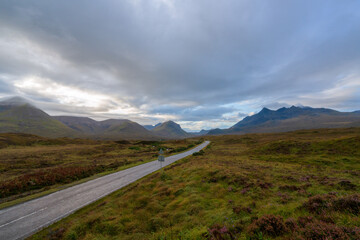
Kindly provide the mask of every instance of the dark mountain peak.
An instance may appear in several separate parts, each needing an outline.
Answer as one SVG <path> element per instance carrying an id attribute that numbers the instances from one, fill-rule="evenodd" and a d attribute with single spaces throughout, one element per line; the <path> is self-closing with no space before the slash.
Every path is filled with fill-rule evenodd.
<path id="1" fill-rule="evenodd" d="M 181 126 L 173 121 L 169 120 L 170 121 L 167 121 L 163 123 L 160 125 L 159 126 L 163 125 L 164 126 L 174 127 L 181 128 Z"/>
<path id="2" fill-rule="evenodd" d="M 265 113 L 273 111 L 271 110 L 266 107 L 265 107 L 258 113 Z"/>
<path id="3" fill-rule="evenodd" d="M 159 125 L 158 125 L 152 130 L 156 130 L 155 131 L 159 129 L 169 128 L 183 131 L 180 125 L 176 123 L 173 121 L 169 120 L 169 121 L 164 122 Z"/>
<path id="4" fill-rule="evenodd" d="M 153 132 L 159 136 L 163 137 L 172 138 L 182 138 L 187 137 L 190 135 L 182 129 L 181 126 L 173 121 L 170 120 L 165 122 L 151 130 Z"/>
<path id="5" fill-rule="evenodd" d="M 281 107 L 283 108 L 279 108 L 279 109 L 275 111 L 277 112 L 281 112 L 286 110 L 288 108 L 284 107 Z"/>

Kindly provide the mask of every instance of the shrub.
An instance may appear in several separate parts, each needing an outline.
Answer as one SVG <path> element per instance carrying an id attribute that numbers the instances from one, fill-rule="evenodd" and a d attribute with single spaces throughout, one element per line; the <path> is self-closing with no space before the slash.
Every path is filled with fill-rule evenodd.
<path id="1" fill-rule="evenodd" d="M 251 214 L 252 213 L 252 209 L 249 207 L 240 206 L 237 206 L 233 207 L 233 212 L 236 214 L 241 214 L 239 213 L 243 212 Z"/>
<path id="2" fill-rule="evenodd" d="M 356 190 L 357 186 L 350 181 L 348 180 L 345 180 L 341 181 L 338 183 L 339 187 L 340 188 L 346 190 Z"/>
<path id="3" fill-rule="evenodd" d="M 280 202 L 284 204 L 290 202 L 288 201 L 292 200 L 292 197 L 286 193 L 282 193 L 280 192 L 276 194 L 278 195 L 277 196 L 281 197 L 280 198 Z"/>
<path id="4" fill-rule="evenodd" d="M 333 200 L 336 198 L 335 195 L 327 194 L 323 194 L 325 195 L 319 195 L 312 197 L 309 198 L 308 201 L 303 204 L 303 207 L 309 211 L 313 213 L 321 213 L 328 209 L 330 209 L 332 208 Z"/>
<path id="5" fill-rule="evenodd" d="M 32 190 L 39 189 L 46 186 L 50 186 L 59 183 L 65 184 L 73 181 L 91 176 L 96 173 L 100 172 L 104 170 L 104 166 L 100 165 L 96 166 L 91 166 L 67 167 L 61 167 L 50 169 L 42 170 L 34 173 L 28 174 L 23 175 L 9 181 L 5 181 L 0 183 L 0 197 L 5 197 L 24 192 Z"/>
<path id="6" fill-rule="evenodd" d="M 358 215 L 360 212 L 360 195 L 358 194 L 350 195 L 343 197 L 338 198 L 337 199 L 335 195 L 328 194 L 324 194 L 326 195 L 319 195 L 309 198 L 309 200 L 303 204 L 303 207 L 309 211 L 313 213 L 319 213 L 317 214 L 324 213 L 326 209 L 327 210 L 333 210 L 343 212 L 349 212 L 353 214 Z"/>
<path id="7" fill-rule="evenodd" d="M 344 227 L 342 228 L 345 233 L 346 234 L 352 239 L 360 239 L 360 227 L 353 227 L 355 228 L 348 227 Z"/>
<path id="8" fill-rule="evenodd" d="M 139 151 L 140 149 L 140 147 L 136 146 L 132 146 L 128 148 L 131 150 L 135 150 Z"/>
<path id="9" fill-rule="evenodd" d="M 353 214 L 358 215 L 360 212 L 360 195 L 358 194 L 353 194 L 355 195 L 350 195 L 336 199 L 333 204 L 335 210 L 344 212 L 345 211 L 349 212 Z"/>
<path id="10" fill-rule="evenodd" d="M 305 216 L 303 217 L 299 217 L 297 221 L 299 226 L 301 227 L 305 227 L 305 225 L 314 221 L 313 217 L 309 216 Z"/>
<path id="11" fill-rule="evenodd" d="M 349 239 L 348 237 L 343 230 L 339 227 L 333 224 L 331 224 L 319 221 L 314 221 L 316 222 L 311 222 L 305 225 L 305 226 L 302 230 L 302 235 L 307 239 L 316 239 L 323 240 L 332 239 L 345 240 Z"/>
<path id="12" fill-rule="evenodd" d="M 301 189 L 300 187 L 293 185 L 282 185 L 284 186 L 280 186 L 279 189 L 279 190 L 286 191 L 297 191 Z"/>
<path id="13" fill-rule="evenodd" d="M 202 150 L 198 151 L 200 152 L 196 152 L 191 155 L 196 156 L 204 155 L 205 152 Z"/>
<path id="14" fill-rule="evenodd" d="M 290 218 L 286 220 L 285 223 L 286 228 L 290 230 L 292 232 L 293 232 L 298 229 L 298 226 L 296 220 L 292 218 Z"/>
<path id="15" fill-rule="evenodd" d="M 215 225 L 214 225 L 210 228 L 208 230 L 207 238 L 213 240 L 231 240 L 235 239 L 235 237 L 231 230 L 225 226 L 222 226 L 218 224 L 217 224 Z"/>
<path id="16" fill-rule="evenodd" d="M 65 230 L 64 228 L 60 228 L 55 230 L 54 229 L 50 229 L 47 236 L 49 238 L 47 239 L 54 240 L 63 238 L 64 232 L 65 234 Z"/>
<path id="17" fill-rule="evenodd" d="M 273 184 L 268 182 L 258 182 L 258 186 L 263 189 L 268 189 L 273 187 Z"/>
<path id="18" fill-rule="evenodd" d="M 248 229 L 248 231 L 251 235 L 255 235 L 259 233 L 262 233 L 273 237 L 280 236 L 287 232 L 287 229 L 284 222 L 282 217 L 281 216 L 269 215 L 265 215 L 251 223 Z"/>

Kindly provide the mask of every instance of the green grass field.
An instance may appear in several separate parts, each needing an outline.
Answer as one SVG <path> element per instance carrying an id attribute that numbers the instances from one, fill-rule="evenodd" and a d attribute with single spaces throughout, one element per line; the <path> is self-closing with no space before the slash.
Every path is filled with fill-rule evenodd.
<path id="1" fill-rule="evenodd" d="M 32 236 L 30 239 L 360 239 L 360 197 L 359 193 L 360 183 L 360 128 L 311 130 L 277 134 L 253 134 L 238 136 L 226 136 L 208 137 L 213 142 L 200 154 L 189 157 L 166 168 L 164 174 L 157 172 L 130 185 L 78 211 L 74 214 Z"/>

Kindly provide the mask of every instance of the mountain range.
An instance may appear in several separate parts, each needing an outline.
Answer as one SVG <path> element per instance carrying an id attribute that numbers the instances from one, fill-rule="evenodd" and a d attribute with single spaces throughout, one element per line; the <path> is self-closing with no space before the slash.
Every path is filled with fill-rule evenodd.
<path id="1" fill-rule="evenodd" d="M 271 110 L 267 108 L 263 108 L 260 112 L 251 116 L 248 116 L 231 127 L 227 129 L 213 129 L 208 132 L 209 135 L 233 134 L 256 133 L 284 132 L 302 129 L 331 128 L 360 127 L 360 111 L 350 112 L 340 112 L 335 110 L 323 108 L 299 107 L 292 106 L 288 108 L 283 107 L 277 110 Z"/>
<path id="2" fill-rule="evenodd" d="M 19 97 L 16 97 L 0 102 L 0 132 L 27 133 L 47 137 L 73 137 L 101 139 L 115 140 L 120 139 L 144 139 L 149 140 L 172 139 L 178 139 L 193 136 L 186 132 L 177 124 L 171 121 L 164 122 L 149 130 L 137 123 L 126 119 L 110 119 L 102 121 L 97 121 L 87 117 L 63 116 L 51 116 Z"/>
<path id="3" fill-rule="evenodd" d="M 0 133 L 10 132 L 17 133 L 27 133 L 47 137 L 62 137 L 83 138 L 106 139 L 110 140 L 127 139 L 143 139 L 147 140 L 178 139 L 204 135 L 238 134 L 251 133 L 282 132 L 297 130 L 301 129 L 324 128 L 360 127 L 360 111 L 350 112 L 341 112 L 330 109 L 322 108 L 300 107 L 281 108 L 277 110 L 271 110 L 267 108 L 263 108 L 259 113 L 246 117 L 228 129 L 221 129 L 203 130 L 197 133 L 189 133 L 183 130 L 180 125 L 172 121 L 161 123 L 154 125 L 141 125 L 128 119 L 110 119 L 102 121 L 97 121 L 87 117 L 63 116 L 51 116 L 19 97 L 15 97 L 7 100 L 0 101 Z"/>

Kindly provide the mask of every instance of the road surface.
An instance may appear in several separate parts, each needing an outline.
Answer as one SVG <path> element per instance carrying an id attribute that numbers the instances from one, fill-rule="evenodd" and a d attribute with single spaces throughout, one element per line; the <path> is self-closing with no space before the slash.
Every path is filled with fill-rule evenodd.
<path id="1" fill-rule="evenodd" d="M 115 191 L 147 175 L 160 169 L 160 165 L 158 161 L 153 161 L 111 174 L 71 187 L 56 192 L 18 205 L 0 210 L 0 239 L 8 240 L 19 239 L 23 239 L 45 227 L 67 216 L 77 210 Z M 202 149 L 208 145 L 210 141 L 206 141 L 200 145 L 186 152 L 164 158 L 163 166 L 168 165 L 178 160 L 188 156 Z"/>

